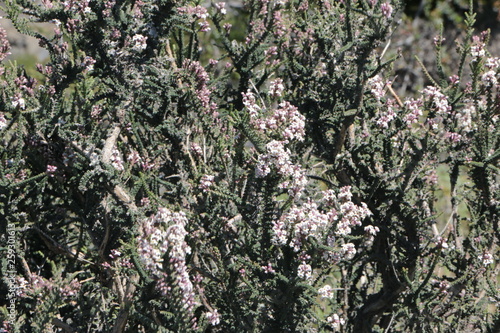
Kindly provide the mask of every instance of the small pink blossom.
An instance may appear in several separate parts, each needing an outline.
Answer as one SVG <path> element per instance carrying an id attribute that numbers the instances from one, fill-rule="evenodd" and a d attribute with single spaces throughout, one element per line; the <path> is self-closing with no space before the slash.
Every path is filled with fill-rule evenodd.
<path id="1" fill-rule="evenodd" d="M 381 5 L 382 14 L 387 18 L 390 18 L 393 12 L 393 7 L 387 2 L 386 2 Z"/>
<path id="2" fill-rule="evenodd" d="M 487 266 L 494 263 L 493 256 L 489 251 L 484 251 L 478 258 L 481 260 L 483 265 L 486 266 Z"/>
<path id="3" fill-rule="evenodd" d="M 261 267 L 264 271 L 267 274 L 271 274 L 275 273 L 275 271 L 272 266 L 271 263 L 269 263 L 265 266 L 261 266 Z"/>
<path id="4" fill-rule="evenodd" d="M 2 112 L 0 112 L 0 130 L 5 129 L 3 128 L 7 127 L 7 120 Z"/>
<path id="5" fill-rule="evenodd" d="M 487 87 L 491 87 L 496 86 L 497 82 L 496 73 L 494 70 L 489 70 L 481 76 L 481 80 Z"/>
<path id="6" fill-rule="evenodd" d="M 482 57 L 485 55 L 485 46 L 484 39 L 478 36 L 473 36 L 473 39 L 471 47 L 471 53 L 472 59 L 473 61 L 477 61 Z"/>
<path id="7" fill-rule="evenodd" d="M 120 171 L 123 171 L 124 169 L 123 161 L 121 157 L 121 155 L 118 149 L 114 148 L 111 155 L 110 160 L 111 165 L 116 169 Z"/>
<path id="8" fill-rule="evenodd" d="M 404 104 L 406 108 L 409 112 L 405 115 L 403 119 L 409 127 L 413 124 L 417 123 L 419 119 L 423 114 L 423 112 L 421 109 L 423 102 L 421 99 L 414 100 L 412 97 L 404 102 Z"/>
<path id="9" fill-rule="evenodd" d="M 449 105 L 447 96 L 441 93 L 441 91 L 437 88 L 433 86 L 427 86 L 422 92 L 424 95 L 432 101 L 434 106 L 436 110 L 437 115 L 441 115 L 441 116 L 445 115 L 451 110 L 451 106 Z"/>
<path id="10" fill-rule="evenodd" d="M 215 6 L 217 10 L 220 14 L 225 15 L 227 12 L 225 6 L 225 2 L 219 2 L 215 4 Z"/>
<path id="11" fill-rule="evenodd" d="M 228 23 L 224 23 L 223 27 L 226 32 L 229 33 L 232 27 L 232 24 Z"/>
<path id="12" fill-rule="evenodd" d="M 110 252 L 109 258 L 114 259 L 120 257 L 122 253 L 119 251 L 115 249 L 111 249 Z"/>
<path id="13" fill-rule="evenodd" d="M 216 178 L 212 175 L 203 175 L 200 181 L 199 188 L 200 189 L 204 192 L 208 192 L 210 187 L 214 184 L 214 179 Z"/>
<path id="14" fill-rule="evenodd" d="M 327 321 L 332 328 L 337 329 L 344 325 L 345 324 L 345 320 L 344 319 L 339 317 L 337 314 L 333 314 L 332 316 L 327 317 Z"/>
<path id="15" fill-rule="evenodd" d="M 51 165 L 47 165 L 47 169 L 46 170 L 47 174 L 51 175 L 52 176 L 53 176 L 57 169 L 57 166 Z"/>
<path id="16" fill-rule="evenodd" d="M 448 243 L 447 245 L 446 239 L 442 238 L 441 236 L 437 236 L 435 241 L 435 245 L 440 248 L 444 249 L 448 249 L 449 247 Z"/>
<path id="17" fill-rule="evenodd" d="M 350 243 L 348 243 L 341 246 L 341 252 L 345 260 L 352 260 L 357 252 L 355 247 L 354 244 Z"/>
<path id="18" fill-rule="evenodd" d="M 299 264 L 297 276 L 302 279 L 306 280 L 310 280 L 312 276 L 312 269 L 310 265 L 305 263 L 306 262 L 302 262 L 302 263 L 300 266 Z"/>
<path id="19" fill-rule="evenodd" d="M 199 144 L 195 143 L 191 143 L 191 145 L 190 150 L 198 157 L 203 155 L 203 150 Z"/>
<path id="20" fill-rule="evenodd" d="M 215 326 L 219 324 L 220 322 L 220 316 L 216 308 L 212 312 L 208 312 L 206 313 L 206 317 L 209 321 L 212 326 Z"/>
<path id="21" fill-rule="evenodd" d="M 378 75 L 375 76 L 367 80 L 367 86 L 376 99 L 379 101 L 385 96 L 385 92 L 386 82 Z"/>
<path id="22" fill-rule="evenodd" d="M 444 137 L 450 141 L 453 145 L 457 145 L 456 144 L 461 142 L 462 140 L 462 135 L 458 134 L 460 133 L 450 132 L 446 132 L 448 133 L 445 133 Z"/>
<path id="23" fill-rule="evenodd" d="M 132 49 L 137 52 L 140 52 L 146 49 L 147 47 L 147 37 L 140 34 L 137 34 L 132 37 L 132 41 L 134 44 L 132 45 Z"/>
<path id="24" fill-rule="evenodd" d="M 1 27 L 0 28 L 0 61 L 4 60 L 9 54 L 10 56 L 10 52 L 9 52 L 11 47 L 9 42 L 7 38 L 7 35 L 6 30 Z"/>
<path id="25" fill-rule="evenodd" d="M 333 288 L 329 285 L 325 285 L 325 286 L 319 289 L 318 292 L 319 296 L 324 299 L 332 299 L 334 295 L 333 290 Z"/>
<path id="26" fill-rule="evenodd" d="M 282 93 L 284 90 L 283 80 L 279 78 L 275 79 L 277 80 L 272 81 L 269 89 L 269 94 L 273 97 L 278 97 L 282 96 Z"/>
<path id="27" fill-rule="evenodd" d="M 453 75 L 449 77 L 449 80 L 452 85 L 457 85 L 460 81 L 458 75 Z"/>

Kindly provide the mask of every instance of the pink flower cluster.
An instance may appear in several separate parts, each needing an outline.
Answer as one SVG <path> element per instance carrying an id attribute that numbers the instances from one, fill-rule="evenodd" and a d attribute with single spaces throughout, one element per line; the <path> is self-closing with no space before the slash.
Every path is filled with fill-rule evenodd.
<path id="1" fill-rule="evenodd" d="M 7 38 L 7 35 L 6 30 L 1 27 L 0 28 L 0 61 L 4 60 L 10 53 L 10 44 Z"/>
<path id="2" fill-rule="evenodd" d="M 488 33 L 484 32 L 479 36 L 473 36 L 472 44 L 471 46 L 470 53 L 471 51 L 472 60 L 475 62 L 479 61 L 480 59 L 481 58 L 485 56 L 485 42 L 487 38 L 487 34 Z"/>
<path id="3" fill-rule="evenodd" d="M 395 106 L 395 100 L 393 99 L 388 99 L 385 106 L 380 113 L 379 117 L 376 121 L 376 123 L 379 127 L 380 128 L 385 129 L 389 128 L 389 124 L 396 118 L 396 114 L 394 110 Z"/>
<path id="4" fill-rule="evenodd" d="M 194 78 L 194 83 L 193 87 L 195 91 L 197 97 L 201 104 L 203 111 L 210 114 L 214 117 L 218 116 L 217 110 L 217 105 L 211 101 L 211 91 L 208 86 L 210 78 L 208 74 L 198 61 L 194 61 L 187 59 L 184 62 L 182 67 L 186 74 Z"/>
<path id="5" fill-rule="evenodd" d="M 296 107 L 285 101 L 279 104 L 279 107 L 273 110 L 267 110 L 262 108 L 257 104 L 255 96 L 249 89 L 247 93 L 243 93 L 243 103 L 249 113 L 252 126 L 257 130 L 268 135 L 277 137 L 284 140 L 288 143 L 288 140 L 294 140 L 303 141 L 305 133 L 305 117 L 300 113 Z M 271 83 L 270 94 L 273 96 L 281 96 L 284 89 L 281 79 L 277 79 Z"/>
<path id="6" fill-rule="evenodd" d="M 282 176 L 290 179 L 282 182 L 279 187 L 283 189 L 288 189 L 289 195 L 299 198 L 307 182 L 305 171 L 298 165 L 293 164 L 290 159 L 290 151 L 284 147 L 285 141 L 279 141 L 273 140 L 266 145 L 266 153 L 259 155 L 255 173 L 257 178 L 265 177 L 273 171 Z"/>
<path id="7" fill-rule="evenodd" d="M 208 192 L 210 187 L 213 185 L 215 176 L 211 175 L 203 175 L 200 181 L 199 188 L 200 189 L 204 192 Z"/>
<path id="8" fill-rule="evenodd" d="M 386 2 L 382 4 L 381 5 L 382 14 L 387 18 L 389 18 L 391 17 L 393 12 L 393 8 L 391 4 L 387 2 Z"/>
<path id="9" fill-rule="evenodd" d="M 404 102 L 405 107 L 406 107 L 409 112 L 405 115 L 404 119 L 403 119 L 409 127 L 413 124 L 417 123 L 422 115 L 423 115 L 423 111 L 421 109 L 423 103 L 421 99 L 416 99 L 410 98 Z"/>
<path id="10" fill-rule="evenodd" d="M 205 32 L 209 31 L 211 30 L 208 22 L 207 19 L 209 16 L 207 9 L 203 7 L 198 5 L 199 6 L 195 6 L 179 7 L 177 10 L 179 14 L 183 14 L 191 16 L 195 19 L 197 20 L 201 20 L 202 21 L 198 23 L 200 27 L 200 31 Z"/>
<path id="11" fill-rule="evenodd" d="M 338 223 L 335 231 L 336 235 L 347 235 L 351 233 L 351 227 L 356 226 L 360 226 L 365 218 L 371 214 L 365 203 L 361 203 L 361 206 L 356 205 L 351 201 L 352 195 L 350 186 L 345 186 L 340 189 L 337 196 L 334 191 L 330 190 L 324 192 L 324 199 L 327 203 L 327 205 L 335 207 L 338 215 L 337 217 Z"/>
<path id="12" fill-rule="evenodd" d="M 135 52 L 140 52 L 144 51 L 147 47 L 147 37 L 140 34 L 135 34 L 132 38 L 132 50 L 137 51 Z"/>
<path id="13" fill-rule="evenodd" d="M 110 160 L 111 165 L 116 169 L 120 171 L 123 171 L 124 169 L 123 161 L 120 153 L 118 149 L 114 148 L 111 155 Z"/>
<path id="14" fill-rule="evenodd" d="M 445 116 L 451 111 L 451 106 L 449 105 L 447 96 L 441 93 L 439 89 L 433 86 L 427 86 L 422 92 L 424 96 L 432 102 L 438 116 Z"/>
<path id="15" fill-rule="evenodd" d="M 367 80 L 367 86 L 370 90 L 370 91 L 378 101 L 382 101 L 381 100 L 385 95 L 385 88 L 387 83 L 378 75 L 375 76 Z"/>
<path id="16" fill-rule="evenodd" d="M 226 3 L 224 2 L 217 2 L 219 3 L 215 3 L 215 5 L 214 5 L 218 13 L 223 14 L 221 15 L 225 15 L 227 12 L 227 11 L 225 7 Z"/>
<path id="17" fill-rule="evenodd" d="M 188 270 L 186 263 L 186 255 L 191 254 L 191 249 L 185 240 L 187 233 L 185 227 L 188 221 L 184 212 L 173 212 L 166 208 L 159 208 L 158 213 L 143 222 L 141 233 L 138 238 L 138 251 L 142 262 L 149 271 L 159 278 L 159 284 L 165 283 L 165 274 L 163 270 L 165 256 L 168 256 L 168 265 L 172 269 L 175 280 L 182 293 L 183 302 L 183 306 L 187 311 L 191 311 L 195 304 L 195 297 L 193 285 L 189 277 Z M 166 286 L 163 290 L 169 290 L 170 286 Z"/>
<path id="18" fill-rule="evenodd" d="M 352 195 L 350 191 L 350 186 L 340 188 L 338 194 L 331 190 L 323 192 L 323 198 L 321 202 L 331 209 L 325 211 L 320 210 L 315 202 L 310 200 L 300 205 L 295 205 L 286 213 L 282 215 L 280 219 L 273 222 L 273 232 L 272 241 L 274 245 L 281 246 L 288 245 L 293 248 L 295 252 L 305 251 L 305 245 L 311 236 L 317 241 L 329 247 L 335 247 L 335 238 L 331 232 L 333 229 L 336 236 L 345 236 L 351 233 L 351 227 L 356 226 L 360 226 L 362 221 L 371 213 L 363 202 L 360 207 L 351 201 Z M 339 251 L 329 251 L 325 256 L 326 259 L 333 259 L 336 261 L 343 259 L 348 260 L 352 259 L 357 252 L 353 244 L 348 243 L 342 245 Z M 373 238 L 379 231 L 378 227 L 369 226 L 364 229 Z"/>
<path id="19" fill-rule="evenodd" d="M 303 243 L 310 237 L 314 237 L 320 240 L 328 227 L 336 218 L 336 213 L 334 210 L 326 213 L 321 213 L 318 208 L 315 202 L 309 201 L 299 207 L 295 205 L 291 208 L 289 212 L 281 216 L 280 220 L 273 222 L 273 228 L 274 234 L 272 240 L 275 245 L 285 245 L 291 235 L 291 239 L 289 245 L 297 252 L 301 250 Z"/>
<path id="20" fill-rule="evenodd" d="M 0 130 L 5 129 L 3 128 L 7 127 L 7 120 L 2 112 L 0 112 Z"/>
<path id="21" fill-rule="evenodd" d="M 22 277 L 17 277 L 16 280 L 17 287 L 16 290 L 16 295 L 20 297 L 24 297 L 33 296 L 37 298 L 42 298 L 50 291 L 54 289 L 58 288 L 58 294 L 65 298 L 70 298 L 77 295 L 81 288 L 81 284 L 79 280 L 75 278 L 68 283 L 58 283 L 52 279 L 47 279 L 43 277 L 36 274 L 31 274 L 28 281 Z"/>
<path id="22" fill-rule="evenodd" d="M 142 228 L 142 232 L 138 239 L 138 249 L 142 260 L 147 269 L 154 274 L 159 274 L 163 267 L 163 257 L 168 251 L 170 260 L 171 258 L 181 261 L 185 259 L 185 255 L 191 252 L 190 247 L 185 243 L 184 239 L 187 234 L 184 228 L 188 221 L 184 212 L 173 212 L 166 208 L 159 208 L 158 213 L 143 222 Z"/>

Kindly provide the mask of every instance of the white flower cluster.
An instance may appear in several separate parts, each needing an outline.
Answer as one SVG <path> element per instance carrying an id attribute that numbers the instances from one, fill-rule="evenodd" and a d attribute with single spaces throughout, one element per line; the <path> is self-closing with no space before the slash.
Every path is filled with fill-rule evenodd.
<path id="1" fill-rule="evenodd" d="M 303 243 L 308 237 L 314 237 L 320 240 L 326 229 L 336 217 L 336 211 L 331 211 L 327 213 L 322 213 L 319 211 L 315 202 L 310 201 L 303 204 L 301 207 L 293 206 L 288 213 L 284 214 L 279 221 L 275 221 L 273 225 L 274 234 L 272 240 L 275 245 L 285 245 L 288 240 L 288 230 L 290 226 L 293 226 L 293 236 L 290 245 L 294 250 L 296 252 L 300 251 Z"/>
<path id="2" fill-rule="evenodd" d="M 377 124 L 379 128 L 385 129 L 389 128 L 389 124 L 396 118 L 396 114 L 394 110 L 394 101 L 390 98 L 383 109 L 384 111 L 380 113 L 379 117 L 376 121 L 376 125 Z"/>
<path id="3" fill-rule="evenodd" d="M 284 143 L 280 141 L 273 140 L 266 145 L 267 154 L 262 154 L 258 157 L 258 161 L 256 169 L 256 176 L 260 178 L 267 176 L 271 172 L 271 168 L 275 167 L 278 174 L 285 175 L 290 174 L 292 170 L 293 166 L 290 160 L 290 151 L 284 147 Z"/>
<path id="4" fill-rule="evenodd" d="M 1 130 L 6 127 L 7 127 L 7 120 L 4 115 L 4 114 L 0 112 L 0 130 Z"/>
<path id="5" fill-rule="evenodd" d="M 290 246 L 298 253 L 305 239 L 312 236 L 319 240 L 323 238 L 325 232 L 331 229 L 330 227 L 336 223 L 335 234 L 338 236 L 344 236 L 351 233 L 351 227 L 356 226 L 360 226 L 363 219 L 372 214 L 363 202 L 360 207 L 351 201 L 352 194 L 349 185 L 340 189 L 338 196 L 334 191 L 330 190 L 323 192 L 323 200 L 327 205 L 335 207 L 324 213 L 319 211 L 316 203 L 310 201 L 303 204 L 299 207 L 295 205 L 277 221 L 273 222 L 273 230 L 274 234 L 272 240 L 275 245 L 286 245 L 291 228 L 293 236 L 290 242 Z M 373 235 L 379 231 L 377 227 L 370 226 L 373 228 L 366 231 Z"/>
<path id="6" fill-rule="evenodd" d="M 329 285 L 325 285 L 325 286 L 319 289 L 318 288 L 318 293 L 321 298 L 324 299 L 332 299 L 334 296 L 332 287 Z"/>
<path id="7" fill-rule="evenodd" d="M 120 171 L 123 171 L 124 169 L 123 161 L 120 153 L 118 149 L 114 148 L 111 155 L 110 160 L 112 166 L 116 169 Z"/>
<path id="8" fill-rule="evenodd" d="M 210 187 L 213 185 L 215 177 L 212 175 L 203 175 L 200 181 L 199 188 L 200 189 L 204 192 L 208 192 Z"/>
<path id="9" fill-rule="evenodd" d="M 205 314 L 207 319 L 208 319 L 211 325 L 214 326 L 218 325 L 220 322 L 220 316 L 216 308 L 212 312 L 208 312 Z"/>
<path id="10" fill-rule="evenodd" d="M 273 233 L 272 240 L 273 244 L 279 246 L 289 246 L 302 257 L 298 272 L 299 278 L 310 279 L 312 274 L 312 269 L 307 262 L 308 258 L 304 255 L 306 249 L 305 244 L 310 237 L 330 248 L 334 248 L 336 244 L 335 236 L 344 236 L 350 234 L 351 227 L 361 225 L 361 221 L 371 213 L 364 203 L 359 206 L 351 202 L 352 194 L 348 185 L 339 190 L 338 194 L 331 190 L 323 192 L 322 202 L 331 209 L 322 212 L 314 201 L 310 200 L 299 206 L 295 205 L 278 220 L 274 221 L 272 229 Z M 324 252 L 324 259 L 330 261 L 351 260 L 357 252 L 354 243 L 345 243 L 336 250 Z M 379 231 L 378 227 L 368 226 L 364 230 L 372 240 Z"/>
<path id="11" fill-rule="evenodd" d="M 485 61 L 484 66 L 485 64 L 485 67 L 491 70 L 496 70 L 500 68 L 500 58 L 498 57 L 488 57 Z"/>
<path id="12" fill-rule="evenodd" d="M 187 223 L 187 218 L 183 212 L 173 212 L 165 208 L 159 208 L 158 213 L 143 222 L 142 228 L 142 232 L 138 239 L 138 249 L 142 262 L 149 271 L 159 276 L 163 267 L 163 256 L 169 251 L 169 257 L 180 260 L 184 260 L 186 254 L 189 254 L 191 251 L 190 247 L 186 244 L 184 239 L 187 233 L 184 228 Z"/>
<path id="13" fill-rule="evenodd" d="M 354 244 L 350 243 L 347 243 L 342 245 L 341 250 L 342 255 L 346 260 L 350 260 L 354 258 L 354 257 L 357 252 Z"/>
<path id="14" fill-rule="evenodd" d="M 338 314 L 334 314 L 331 316 L 327 317 L 327 321 L 332 328 L 336 330 L 338 329 L 345 324 L 345 320 L 344 319 L 339 317 Z"/>
<path id="15" fill-rule="evenodd" d="M 277 80 L 271 81 L 269 90 L 269 94 L 273 97 L 275 98 L 277 97 L 281 97 L 284 90 L 283 80 L 279 78 L 275 79 Z"/>
<path id="16" fill-rule="evenodd" d="M 291 140 L 303 141 L 305 133 L 305 117 L 299 113 L 297 108 L 286 101 L 279 104 L 279 107 L 271 111 L 261 108 L 256 102 L 255 96 L 249 89 L 247 93 L 243 93 L 243 103 L 250 115 L 250 122 L 256 130 L 267 135 L 276 137 L 282 139 L 286 144 Z M 271 83 L 270 95 L 280 96 L 283 91 L 283 85 L 281 80 L 277 79 Z"/>
<path id="17" fill-rule="evenodd" d="M 301 265 L 299 265 L 298 270 L 297 276 L 302 279 L 307 280 L 311 279 L 312 275 L 312 267 L 304 261 L 303 261 Z"/>
<path id="18" fill-rule="evenodd" d="M 225 5 L 226 3 L 224 2 L 219 2 L 215 4 L 215 7 L 217 11 L 218 12 L 223 15 L 224 15 L 228 12 L 227 11 L 225 7 Z"/>
<path id="19" fill-rule="evenodd" d="M 490 252 L 486 251 L 484 251 L 478 258 L 481 260 L 483 265 L 486 266 L 487 266 L 494 263 L 493 256 Z"/>
<path id="20" fill-rule="evenodd" d="M 433 103 L 436 110 L 437 115 L 444 116 L 446 116 L 451 109 L 451 106 L 449 105 L 447 96 L 441 93 L 438 88 L 437 88 L 433 86 L 428 86 L 421 92 L 423 93 L 425 97 L 430 98 Z"/>
<path id="21" fill-rule="evenodd" d="M 476 122 L 473 121 L 473 119 L 476 114 L 476 109 L 473 102 L 471 100 L 469 105 L 469 103 L 468 103 L 462 108 L 458 110 L 456 114 L 457 124 L 464 132 L 468 133 L 472 131 L 477 128 Z"/>
<path id="22" fill-rule="evenodd" d="M 307 182 L 305 171 L 298 165 L 293 164 L 290 159 L 290 151 L 284 147 L 285 142 L 281 141 L 273 140 L 266 145 L 266 153 L 259 155 L 255 172 L 257 177 L 261 178 L 267 176 L 273 170 L 278 174 L 289 179 L 282 182 L 279 187 L 283 189 L 287 189 L 290 196 L 299 198 Z"/>
<path id="23" fill-rule="evenodd" d="M 497 80 L 496 76 L 497 76 L 496 72 L 493 70 L 489 70 L 481 76 L 481 80 L 485 86 L 489 87 L 493 87 L 497 85 Z"/>
<path id="24" fill-rule="evenodd" d="M 132 37 L 133 46 L 132 44 L 132 49 L 137 52 L 141 52 L 145 50 L 147 47 L 147 37 L 140 34 L 137 34 Z"/>
<path id="25" fill-rule="evenodd" d="M 25 100 L 21 95 L 20 93 L 16 93 L 11 99 L 12 106 L 15 108 L 19 108 L 23 110 L 26 108 L 26 104 Z"/>
<path id="26" fill-rule="evenodd" d="M 471 55 L 473 59 L 473 61 L 477 61 L 482 57 L 484 57 L 485 53 L 485 44 L 482 38 L 478 36 L 473 36 L 473 41 L 471 47 Z"/>
<path id="27" fill-rule="evenodd" d="M 356 226 L 360 226 L 362 221 L 371 214 L 365 203 L 361 203 L 361 206 L 356 205 L 351 201 L 352 195 L 350 186 L 346 186 L 341 188 L 335 202 L 339 216 L 336 231 L 335 230 L 336 235 L 340 235 L 344 236 L 351 233 L 351 227 Z M 323 196 L 331 203 L 336 194 L 330 190 Z"/>
<path id="28" fill-rule="evenodd" d="M 188 311 L 192 311 L 195 304 L 195 297 L 193 285 L 190 279 L 186 263 L 186 255 L 191 254 L 191 249 L 186 242 L 185 238 L 188 233 L 185 229 L 188 221 L 184 212 L 173 212 L 166 208 L 159 208 L 158 213 L 143 222 L 141 235 L 138 238 L 138 252 L 142 261 L 146 268 L 158 278 L 158 282 L 160 286 L 165 283 L 163 268 L 164 264 L 164 258 L 168 253 L 168 263 L 170 268 L 174 271 L 173 275 L 175 282 L 181 293 L 183 308 Z"/>
<path id="29" fill-rule="evenodd" d="M 266 143 L 266 152 L 259 156 L 255 172 L 257 177 L 265 177 L 273 171 L 286 179 L 278 186 L 288 191 L 289 195 L 295 198 L 299 198 L 307 182 L 306 174 L 300 165 L 292 164 L 290 156 L 290 151 L 284 146 L 292 140 L 304 141 L 305 131 L 305 117 L 299 113 L 297 108 L 286 101 L 279 104 L 278 108 L 271 111 L 266 110 L 257 104 L 256 98 L 252 91 L 248 89 L 247 93 L 243 93 L 243 103 L 250 116 L 250 123 L 257 131 L 269 137 L 279 138 Z M 273 97 L 281 96 L 284 88 L 282 79 L 277 79 L 271 83 L 271 87 L 269 92 Z"/>
<path id="30" fill-rule="evenodd" d="M 378 75 L 375 76 L 367 80 L 367 86 L 376 99 L 379 101 L 385 96 L 385 92 L 386 82 L 384 82 L 382 78 Z"/>

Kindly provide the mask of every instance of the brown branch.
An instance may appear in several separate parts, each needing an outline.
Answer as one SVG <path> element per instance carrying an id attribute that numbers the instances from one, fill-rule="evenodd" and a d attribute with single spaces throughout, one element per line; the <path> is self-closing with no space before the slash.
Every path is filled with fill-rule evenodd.
<path id="1" fill-rule="evenodd" d="M 131 277 L 127 285 L 125 292 L 123 301 L 121 303 L 121 307 L 116 320 L 115 325 L 113 328 L 112 333 L 120 333 L 125 331 L 126 324 L 128 319 L 130 308 L 132 304 L 134 294 L 136 289 L 136 285 L 139 280 L 139 275 L 136 274 Z"/>

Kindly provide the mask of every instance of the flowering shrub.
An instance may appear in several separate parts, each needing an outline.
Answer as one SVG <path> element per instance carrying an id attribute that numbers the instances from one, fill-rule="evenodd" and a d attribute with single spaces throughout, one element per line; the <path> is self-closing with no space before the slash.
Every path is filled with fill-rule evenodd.
<path id="1" fill-rule="evenodd" d="M 500 60 L 487 52 L 488 32 L 477 35 L 473 32 L 474 14 L 467 15 L 468 35 L 459 43 L 460 64 L 448 70 L 440 63 L 442 38 L 436 38 L 438 77 L 428 76 L 428 85 L 412 96 L 399 96 L 391 86 L 391 59 L 381 50 L 391 31 L 400 4 L 387 1 L 289 1 L 247 0 L 242 8 L 224 2 L 208 4 L 166 0 L 140 1 L 6 1 L 5 11 L 19 32 L 35 37 L 50 54 L 49 62 L 36 66 L 43 79 L 30 78 L 23 67 L 3 61 L 0 66 L 0 198 L 4 251 L 15 255 L 2 259 L 2 289 L 11 294 L 1 305 L 5 331 L 172 332 L 359 332 L 494 331 L 500 328 L 498 264 L 499 242 L 499 111 L 498 80 Z M 442 211 L 437 203 L 442 182 L 449 182 L 450 212 Z M 44 36 L 28 23 L 52 22 L 54 32 Z M 9 41 L 0 28 L 0 61 L 9 55 Z M 9 304 L 16 303 L 14 317 Z"/>

